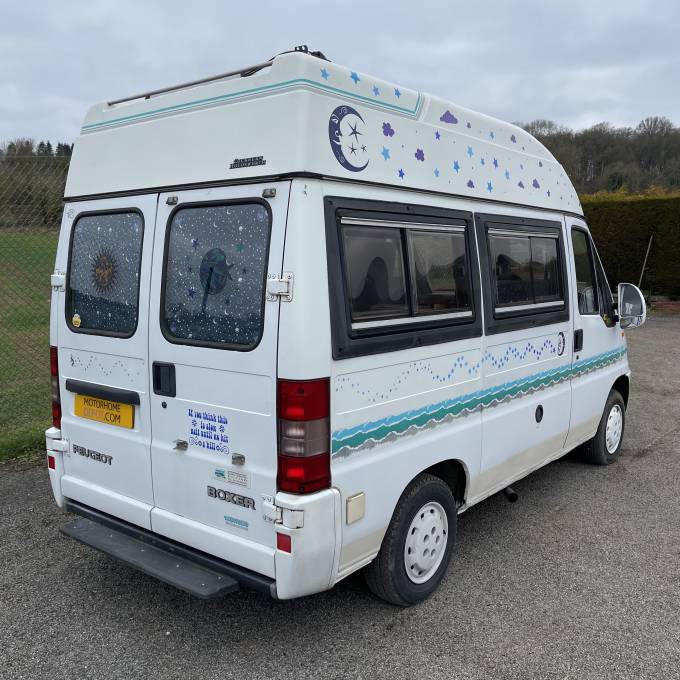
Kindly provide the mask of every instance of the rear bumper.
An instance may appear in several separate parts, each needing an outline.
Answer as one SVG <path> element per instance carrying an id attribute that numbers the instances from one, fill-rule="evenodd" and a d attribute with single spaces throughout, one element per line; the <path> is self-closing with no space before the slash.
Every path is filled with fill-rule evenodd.
<path id="1" fill-rule="evenodd" d="M 215 597 L 240 589 L 255 590 L 277 598 L 276 583 L 273 579 L 190 547 L 72 500 L 65 499 L 63 508 L 86 519 L 68 522 L 62 530 L 66 535 L 122 561 L 130 566 L 201 598 Z"/>

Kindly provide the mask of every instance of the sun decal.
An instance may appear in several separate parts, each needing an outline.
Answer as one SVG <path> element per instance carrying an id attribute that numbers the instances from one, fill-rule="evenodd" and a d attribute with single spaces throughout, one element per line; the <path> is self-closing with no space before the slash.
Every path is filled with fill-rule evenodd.
<path id="1" fill-rule="evenodd" d="M 116 261 L 111 250 L 105 247 L 100 249 L 93 259 L 92 272 L 92 285 L 100 292 L 104 292 L 114 286 L 117 278 L 117 270 Z"/>

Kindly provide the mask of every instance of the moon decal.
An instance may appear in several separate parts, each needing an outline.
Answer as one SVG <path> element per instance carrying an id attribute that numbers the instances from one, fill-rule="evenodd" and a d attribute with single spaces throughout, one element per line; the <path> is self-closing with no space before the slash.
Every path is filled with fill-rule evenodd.
<path id="1" fill-rule="evenodd" d="M 365 122 L 359 113 L 352 107 L 344 105 L 336 108 L 331 114 L 329 120 L 328 132 L 330 145 L 336 160 L 346 169 L 352 172 L 360 172 L 368 166 L 368 160 L 362 165 L 353 163 L 352 160 L 362 160 L 367 157 L 366 147 L 360 138 L 365 134 L 359 128 L 365 127 Z"/>

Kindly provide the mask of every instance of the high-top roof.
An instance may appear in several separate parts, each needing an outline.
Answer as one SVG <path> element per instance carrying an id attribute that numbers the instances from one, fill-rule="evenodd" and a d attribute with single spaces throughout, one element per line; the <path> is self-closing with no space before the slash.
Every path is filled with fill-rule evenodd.
<path id="1" fill-rule="evenodd" d="M 581 213 L 579 199 L 563 168 L 540 142 L 518 127 L 462 107 L 301 52 L 292 51 L 247 71 L 116 102 L 96 104 L 89 110 L 74 148 L 66 189 L 66 197 L 146 190 L 303 173 L 377 183 Z"/>

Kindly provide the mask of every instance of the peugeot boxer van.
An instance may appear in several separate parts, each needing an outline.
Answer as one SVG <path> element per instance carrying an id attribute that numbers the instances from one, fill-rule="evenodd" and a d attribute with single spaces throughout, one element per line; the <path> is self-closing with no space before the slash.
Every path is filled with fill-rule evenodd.
<path id="1" fill-rule="evenodd" d="M 56 504 L 77 516 L 62 529 L 67 535 L 200 598 L 210 598 L 241 589 L 257 589 L 282 600 L 324 591 L 361 568 L 372 592 L 403 607 L 424 600 L 440 583 L 454 552 L 458 514 L 578 446 L 589 462 L 607 466 L 619 456 L 631 386 L 624 329 L 644 323 L 647 308 L 638 288 L 622 283 L 615 303 L 572 184 L 552 155 L 523 129 L 331 62 L 302 48 L 240 71 L 92 106 L 73 149 L 52 287 L 50 322 L 53 426 L 45 433 L 49 474 Z"/>

